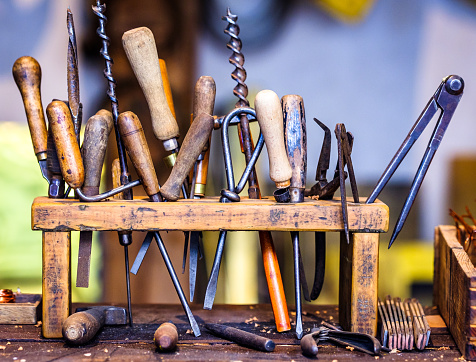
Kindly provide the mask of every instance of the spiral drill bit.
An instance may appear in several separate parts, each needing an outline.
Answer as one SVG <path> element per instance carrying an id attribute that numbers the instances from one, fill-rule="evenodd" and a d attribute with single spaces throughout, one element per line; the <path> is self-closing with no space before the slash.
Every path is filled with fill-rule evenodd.
<path id="1" fill-rule="evenodd" d="M 93 13 L 99 18 L 99 26 L 97 29 L 97 34 L 102 40 L 102 46 L 100 53 L 105 61 L 105 69 L 103 73 L 108 82 L 108 87 L 107 94 L 111 102 L 112 113 L 116 140 L 121 173 L 120 179 L 122 186 L 130 182 L 124 145 L 122 142 L 117 121 L 119 115 L 118 102 L 115 92 L 116 82 L 112 75 L 112 70 L 113 60 L 108 51 L 110 40 L 105 31 L 105 26 L 107 22 L 107 18 L 104 14 L 106 9 L 106 5 L 97 0 L 96 6 L 92 6 Z M 131 294 L 129 272 L 129 266 L 128 247 L 132 242 L 132 232 L 118 232 L 120 244 L 124 247 L 126 277 L 127 295 L 129 321 L 130 327 L 133 324 L 132 319 Z M 123 198 L 127 200 L 132 200 L 132 190 L 123 191 Z"/>

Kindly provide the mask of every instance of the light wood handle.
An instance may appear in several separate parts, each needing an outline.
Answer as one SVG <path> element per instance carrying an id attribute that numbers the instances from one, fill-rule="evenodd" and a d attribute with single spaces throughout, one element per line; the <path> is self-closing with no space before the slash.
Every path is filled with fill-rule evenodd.
<path id="1" fill-rule="evenodd" d="M 202 76 L 197 80 L 194 91 L 193 108 L 193 113 L 195 117 L 201 113 L 204 113 L 209 115 L 213 115 L 215 102 L 216 90 L 216 86 L 215 82 L 213 78 L 209 76 Z"/>
<path id="2" fill-rule="evenodd" d="M 140 179 L 142 180 L 144 188 L 148 196 L 157 195 L 160 189 L 158 181 L 148 145 L 139 118 L 132 112 L 128 111 L 120 114 L 118 120 L 119 131 L 123 140 L 126 149 Z"/>
<path id="3" fill-rule="evenodd" d="M 80 188 L 84 181 L 84 168 L 79 147 L 78 145 L 71 114 L 67 105 L 61 101 L 52 101 L 47 107 L 46 111 L 50 127 L 51 127 L 58 158 L 64 180 L 72 189 Z"/>
<path id="4" fill-rule="evenodd" d="M 256 95 L 255 104 L 257 119 L 266 144 L 269 160 L 269 169 L 270 177 L 276 184 L 276 188 L 284 188 L 289 186 L 292 174 L 292 170 L 287 157 L 284 142 L 283 119 L 283 115 L 279 98 L 276 93 L 270 90 L 263 90 Z"/>
<path id="5" fill-rule="evenodd" d="M 160 351 L 165 352 L 170 352 L 175 350 L 177 346 L 178 338 L 178 332 L 176 327 L 173 323 L 165 322 L 160 325 L 154 334 L 154 342 L 156 346 Z"/>
<path id="6" fill-rule="evenodd" d="M 178 199 L 180 195 L 180 190 L 185 178 L 198 157 L 202 151 L 204 146 L 208 140 L 212 130 L 214 121 L 212 116 L 201 112 L 194 120 L 185 136 L 176 161 L 169 177 L 161 189 L 161 193 L 167 200 L 174 201 Z"/>
<path id="7" fill-rule="evenodd" d="M 117 187 L 121 186 L 121 175 L 120 162 L 119 158 L 117 158 L 113 160 L 111 168 L 112 176 L 112 180 L 113 188 L 117 188 Z M 124 199 L 124 196 L 122 192 L 117 194 L 116 194 L 112 197 L 115 199 Z"/>
<path id="8" fill-rule="evenodd" d="M 86 343 L 92 339 L 96 335 L 100 328 L 104 326 L 105 322 L 104 310 L 92 308 L 88 310 L 71 314 L 63 323 L 62 330 L 63 336 L 68 343 L 75 345 L 81 345 Z"/>
<path id="9" fill-rule="evenodd" d="M 285 141 L 285 145 L 288 159 L 292 169 L 292 174 L 290 186 L 290 194 L 291 202 L 299 202 L 303 201 L 305 185 L 306 185 L 307 159 L 307 144 L 306 125 L 304 105 L 302 97 L 298 95 L 286 95 L 281 98 L 283 114 Z"/>
<path id="10" fill-rule="evenodd" d="M 84 184 L 83 182 L 82 190 L 85 195 L 90 196 L 96 195 L 99 193 L 99 189 L 103 165 L 106 152 L 108 139 L 113 126 L 113 121 L 112 112 L 105 110 L 101 110 L 91 117 L 90 117 L 86 124 L 84 134 L 84 138 L 81 150 L 85 173 Z"/>
<path id="11" fill-rule="evenodd" d="M 174 107 L 172 92 L 168 74 L 165 60 L 161 59 L 159 59 L 160 70 L 162 78 L 165 96 L 170 110 L 174 118 L 176 119 L 176 115 Z"/>
<path id="12" fill-rule="evenodd" d="M 165 141 L 179 136 L 179 129 L 176 121 L 168 105 L 165 93 L 161 74 L 158 54 L 154 37 L 150 29 L 145 27 L 135 28 L 124 33 L 122 39 L 124 49 L 134 72 L 146 98 L 151 115 L 154 134 L 158 140 Z"/>
<path id="13" fill-rule="evenodd" d="M 13 76 L 16 83 L 21 94 L 26 114 L 29 127 L 34 150 L 38 160 L 46 159 L 47 145 L 47 129 L 42 105 L 40 89 L 41 83 L 41 68 L 39 64 L 33 57 L 27 56 L 23 56 L 15 61 L 12 70 Z"/>

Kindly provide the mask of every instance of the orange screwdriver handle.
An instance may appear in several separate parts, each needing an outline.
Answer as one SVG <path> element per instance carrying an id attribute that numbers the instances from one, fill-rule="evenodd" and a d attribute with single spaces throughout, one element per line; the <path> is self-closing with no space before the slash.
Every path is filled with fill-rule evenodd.
<path id="1" fill-rule="evenodd" d="M 33 57 L 27 56 L 23 56 L 15 61 L 12 70 L 13 76 L 16 83 L 21 94 L 26 114 L 32 140 L 34 151 L 39 161 L 47 158 L 47 129 L 42 105 L 40 89 L 41 83 L 41 68 L 39 64 Z"/>
<path id="2" fill-rule="evenodd" d="M 132 112 L 128 111 L 120 114 L 118 118 L 118 127 L 126 149 L 139 177 L 142 181 L 145 191 L 149 197 L 154 198 L 159 192 L 160 188 L 150 152 L 139 118 Z"/>
<path id="3" fill-rule="evenodd" d="M 49 123 L 52 133 L 62 174 L 65 181 L 71 188 L 76 189 L 81 187 L 84 181 L 84 168 L 79 147 L 78 145 L 71 114 L 67 105 L 61 101 L 52 101 L 47 107 L 46 111 Z"/>

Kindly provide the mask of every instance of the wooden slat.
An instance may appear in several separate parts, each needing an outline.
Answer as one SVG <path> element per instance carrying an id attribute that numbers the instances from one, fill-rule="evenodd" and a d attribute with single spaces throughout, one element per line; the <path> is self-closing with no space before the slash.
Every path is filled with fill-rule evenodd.
<path id="1" fill-rule="evenodd" d="M 308 199 L 300 204 L 281 204 L 276 202 L 271 197 L 260 200 L 251 200 L 245 197 L 239 203 L 220 203 L 217 198 L 209 198 L 171 202 L 155 203 L 137 199 L 131 201 L 115 200 L 93 203 L 86 203 L 73 200 L 58 200 L 40 197 L 34 200 L 32 207 L 32 229 L 37 230 L 65 231 L 76 230 L 136 230 L 140 231 L 153 230 L 204 230 L 217 231 L 223 229 L 231 230 L 310 231 L 339 231 L 343 230 L 340 200 L 318 201 Z M 388 221 L 389 211 L 387 206 L 380 202 L 370 204 L 348 204 L 350 231 L 384 232 L 388 230 Z"/>

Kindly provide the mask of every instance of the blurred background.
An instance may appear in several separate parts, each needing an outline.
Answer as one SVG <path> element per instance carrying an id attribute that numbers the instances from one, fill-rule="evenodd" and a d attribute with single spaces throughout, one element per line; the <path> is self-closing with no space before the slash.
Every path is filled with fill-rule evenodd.
<path id="1" fill-rule="evenodd" d="M 160 57 L 166 60 L 182 139 L 189 125 L 194 84 L 200 75 L 214 77 L 217 87 L 215 114 L 222 115 L 230 111 L 237 101 L 232 92 L 235 84 L 230 75 L 234 68 L 227 60 L 231 53 L 226 47 L 229 37 L 223 33 L 227 23 L 221 20 L 229 6 L 238 17 L 250 98 L 263 89 L 273 89 L 278 95 L 299 94 L 304 98 L 308 138 L 308 188 L 313 185 L 323 134 L 311 118 L 316 117 L 333 129 L 336 123 L 344 123 L 355 138 L 352 156 L 360 195 L 367 196 L 444 76 L 456 74 L 465 79 L 465 93 L 427 175 L 405 227 L 393 247 L 387 251 L 389 235 L 382 235 L 380 253 L 379 296 L 419 297 L 424 304 L 432 304 L 433 234 L 436 225 L 453 223 L 448 214 L 448 207 L 462 214 L 465 206 L 475 210 L 476 145 L 475 141 L 476 91 L 476 2 L 467 0 L 281 0 L 143 1 L 117 0 L 107 2 L 107 33 L 111 39 L 110 51 L 115 63 L 113 68 L 120 111 L 132 110 L 144 124 L 160 183 L 165 182 L 170 171 L 164 164 L 162 146 L 153 137 L 147 105 L 122 49 L 121 36 L 127 30 L 141 26 L 148 26 L 154 33 Z M 100 108 L 111 109 L 106 96 L 107 83 L 102 74 L 104 61 L 99 54 L 101 45 L 96 34 L 98 22 L 91 9 L 94 1 L 3 0 L 0 4 L 0 171 L 0 288 L 20 289 L 25 293 L 41 293 L 41 232 L 31 230 L 30 215 L 33 198 L 47 194 L 47 186 L 40 173 L 32 148 L 21 98 L 11 75 L 11 66 L 22 55 L 35 56 L 42 68 L 42 95 L 44 108 L 54 98 L 67 99 L 66 66 L 67 43 L 66 11 L 69 6 L 74 15 L 79 51 L 80 90 L 83 107 L 83 123 Z M 267 303 L 268 299 L 257 232 L 234 232 L 228 234 L 215 303 Z M 95 233 L 91 282 L 88 289 L 73 288 L 73 301 L 126 302 L 123 254 L 115 233 Z M 133 303 L 179 303 L 157 248 L 152 245 L 137 276 L 131 275 Z M 434 127 L 433 121 L 408 155 L 380 197 L 391 208 L 390 234 Z M 338 303 L 338 234 L 330 234 L 327 242 L 326 277 L 319 304 Z M 289 233 L 273 233 L 289 305 L 294 301 L 292 249 Z M 220 136 L 214 132 L 206 195 L 218 195 L 225 182 Z M 202 300 L 219 233 L 204 232 L 205 255 L 199 267 L 198 301 Z M 183 242 L 182 232 L 163 232 L 163 236 L 176 270 L 181 270 Z M 302 233 L 301 246 L 309 284 L 314 270 L 314 233 Z M 263 152 L 257 166 L 262 194 L 271 195 L 274 187 L 268 175 L 267 153 Z M 110 165 L 115 154 L 112 134 L 103 185 L 110 188 Z M 75 286 L 78 233 L 72 233 L 72 284 Z M 131 264 L 145 235 L 135 232 L 130 254 Z M 243 156 L 237 150 L 234 163 L 236 169 L 243 169 Z M 186 271 L 180 278 L 184 290 L 188 290 L 188 276 Z M 334 140 L 330 164 L 337 162 Z M 145 195 L 137 187 L 134 195 Z"/>

